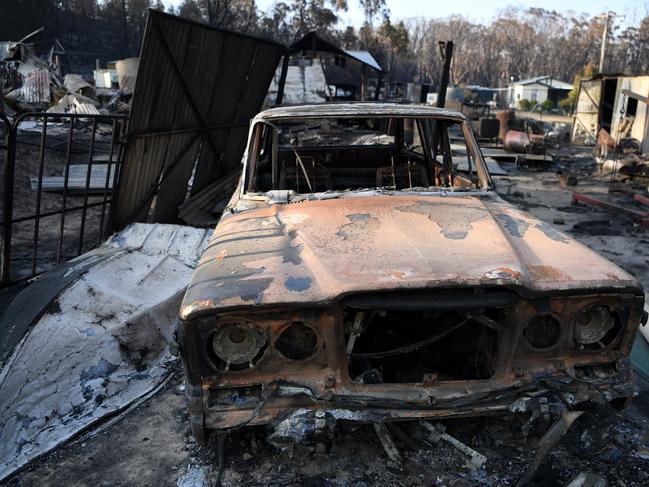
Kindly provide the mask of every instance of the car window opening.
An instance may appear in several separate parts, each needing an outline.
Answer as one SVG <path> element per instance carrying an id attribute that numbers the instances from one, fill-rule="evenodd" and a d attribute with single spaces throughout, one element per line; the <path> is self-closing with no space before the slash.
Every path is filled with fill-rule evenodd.
<path id="1" fill-rule="evenodd" d="M 477 163 L 478 155 L 473 145 L 467 142 L 462 122 L 444 119 L 399 117 L 401 118 L 341 118 L 286 120 L 259 123 L 255 125 L 249 151 L 247 182 L 247 193 L 264 193 L 274 190 L 287 190 L 300 194 L 367 189 L 402 190 L 416 191 L 442 188 L 452 190 L 472 190 L 485 188 L 484 180 L 479 177 Z"/>

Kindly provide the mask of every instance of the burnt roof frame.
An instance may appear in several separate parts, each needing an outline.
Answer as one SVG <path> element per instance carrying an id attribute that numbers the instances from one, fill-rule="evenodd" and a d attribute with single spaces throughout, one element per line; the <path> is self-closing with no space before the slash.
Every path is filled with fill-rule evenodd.
<path id="1" fill-rule="evenodd" d="M 304 51 L 327 52 L 342 56 L 353 60 L 371 68 L 375 71 L 382 72 L 384 70 L 378 70 L 370 64 L 352 55 L 347 51 L 333 44 L 319 36 L 315 31 L 313 31 L 308 33 L 303 37 L 289 46 L 287 52 L 288 56 Z"/>
<path id="2" fill-rule="evenodd" d="M 286 48 L 283 58 L 277 94 L 275 102 L 275 106 L 281 105 L 283 101 L 285 85 L 289 64 L 289 60 L 290 56 L 297 53 L 306 51 L 319 52 L 328 52 L 351 59 L 361 64 L 364 74 L 366 66 L 379 73 L 379 85 L 383 75 L 383 71 L 344 50 L 320 37 L 315 31 L 311 31 L 295 42 Z M 375 96 L 378 97 L 378 90 Z"/>
<path id="3" fill-rule="evenodd" d="M 308 33 L 300 39 L 291 44 L 288 49 L 288 54 L 291 55 L 303 51 L 311 51 L 328 52 L 355 59 L 348 55 L 344 50 L 320 37 L 313 31 Z"/>

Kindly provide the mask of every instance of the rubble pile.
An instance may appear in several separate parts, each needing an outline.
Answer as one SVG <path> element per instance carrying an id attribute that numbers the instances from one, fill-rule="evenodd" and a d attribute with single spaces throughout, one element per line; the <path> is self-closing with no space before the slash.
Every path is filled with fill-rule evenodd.
<path id="1" fill-rule="evenodd" d="M 113 69 L 96 69 L 92 80 L 88 80 L 76 73 L 63 74 L 62 59 L 66 52 L 59 42 L 55 41 L 53 46 L 45 56 L 40 55 L 28 40 L 42 32 L 42 28 L 15 42 L 0 42 L 0 86 L 4 101 L 0 98 L 0 113 L 18 113 L 33 112 L 64 113 L 96 115 L 122 112 L 127 114 L 137 72 L 138 57 L 115 62 Z"/>
<path id="2" fill-rule="evenodd" d="M 649 153 L 641 153 L 623 153 L 619 155 L 611 157 L 597 157 L 596 160 L 601 171 L 607 173 L 613 173 L 615 181 L 624 182 L 635 182 L 649 184 Z"/>
<path id="3" fill-rule="evenodd" d="M 502 485 L 517 485 L 539 446 L 539 436 L 522 437 L 517 421 L 498 418 L 474 418 L 445 421 L 446 429 L 471 448 L 478 449 L 487 457 L 483 465 L 475 465 L 469 457 L 447 441 L 431 442 L 418 423 L 389 424 L 401 453 L 400 461 L 389 460 L 370 425 L 346 426 L 337 427 L 330 453 L 316 453 L 298 447 L 289 452 L 279 451 L 266 443 L 264 428 L 252 428 L 232 433 L 226 440 L 222 465 L 214 445 L 209 448 L 201 447 L 186 439 L 190 457 L 187 467 L 180 470 L 177 485 L 187 485 L 190 480 L 200 476 L 203 480 L 194 485 L 215 485 L 218 476 L 223 486 L 248 485 L 276 485 L 289 486 L 308 485 L 344 487 L 382 485 L 487 486 Z M 603 409 L 590 412 L 577 420 L 571 430 L 547 456 L 527 486 L 571 486 L 644 485 L 649 478 L 646 456 L 645 422 L 634 409 L 621 412 Z"/>

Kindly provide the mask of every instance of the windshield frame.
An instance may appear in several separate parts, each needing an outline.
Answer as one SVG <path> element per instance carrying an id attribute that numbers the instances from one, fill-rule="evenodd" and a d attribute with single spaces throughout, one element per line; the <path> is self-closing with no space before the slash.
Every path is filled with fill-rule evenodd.
<path id="1" fill-rule="evenodd" d="M 258 171 L 251 171 L 251 156 L 258 148 L 260 141 L 256 136 L 258 128 L 266 127 L 271 129 L 273 134 L 273 145 L 271 157 L 276 158 L 278 148 L 276 122 L 296 122 L 323 119 L 357 119 L 368 118 L 379 119 L 402 118 L 446 121 L 458 124 L 461 128 L 467 152 L 475 165 L 475 172 L 481 187 L 471 188 L 459 188 L 436 186 L 431 186 L 426 188 L 399 190 L 383 188 L 356 188 L 344 190 L 337 190 L 333 192 L 341 195 L 362 192 L 378 192 L 384 194 L 447 194 L 451 193 L 468 194 L 482 194 L 494 190 L 494 185 L 482 152 L 471 127 L 467 119 L 460 113 L 454 116 L 424 114 L 420 115 L 393 113 L 378 114 L 372 113 L 362 113 L 308 116 L 284 116 L 267 119 L 258 117 L 253 120 L 250 125 L 247 145 L 242 159 L 243 167 L 243 177 L 239 189 L 239 198 L 248 199 L 257 199 L 267 193 L 262 191 L 252 191 L 248 190 Z M 309 199 L 315 195 L 328 194 L 324 192 L 310 192 L 308 193 L 295 193 L 296 197 Z"/>

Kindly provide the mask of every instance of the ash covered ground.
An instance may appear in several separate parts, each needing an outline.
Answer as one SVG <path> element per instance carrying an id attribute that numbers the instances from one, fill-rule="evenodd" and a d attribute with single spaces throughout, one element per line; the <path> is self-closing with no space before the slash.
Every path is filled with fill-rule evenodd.
<path id="1" fill-rule="evenodd" d="M 403 438 L 394 435 L 404 460 L 400 465 L 389 461 L 371 425 L 337 425 L 330 453 L 315 453 L 304 447 L 281 451 L 267 444 L 263 427 L 244 429 L 231 434 L 226 442 L 221 482 L 223 486 L 372 486 L 376 485 L 413 486 L 488 486 L 515 485 L 532 458 L 538 437 L 521 438 L 519 421 L 513 418 L 492 417 L 445 421 L 449 433 L 489 457 L 482 470 L 474 470 L 464 455 L 447 443 L 426 444 L 414 423 L 402 423 L 396 427 L 404 433 Z M 44 457 L 9 481 L 9 486 L 64 485 L 177 485 L 185 487 L 215 486 L 219 467 L 219 459 L 215 445 L 207 448 L 199 446 L 191 437 L 182 391 L 181 374 L 179 370 L 168 385 L 158 394 L 114 425 L 92 438 L 81 438 Z M 628 408 L 621 412 L 608 408 L 589 413 L 578 419 L 571 430 L 551 452 L 532 485 L 547 486 L 564 485 L 581 471 L 594 472 L 607 479 L 611 486 L 643 486 L 649 484 L 649 384 L 638 378 L 639 394 Z"/>

